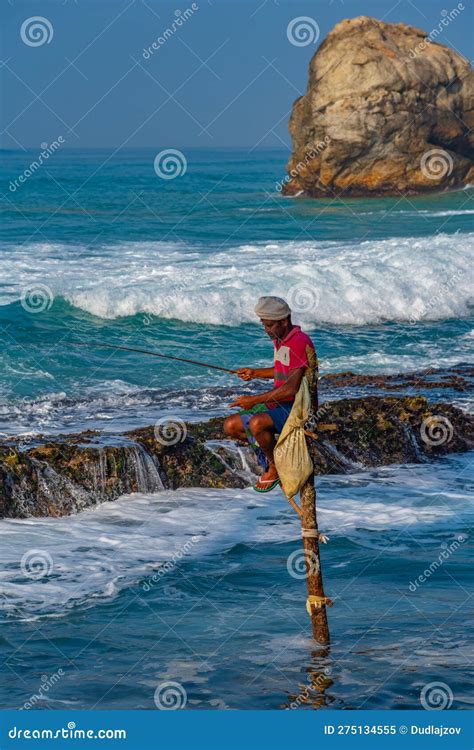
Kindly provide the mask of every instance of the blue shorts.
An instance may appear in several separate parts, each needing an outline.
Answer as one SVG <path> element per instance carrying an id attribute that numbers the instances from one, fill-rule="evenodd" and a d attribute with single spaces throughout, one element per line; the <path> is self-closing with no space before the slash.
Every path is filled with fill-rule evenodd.
<path id="1" fill-rule="evenodd" d="M 269 467 L 267 459 L 250 430 L 249 423 L 253 415 L 260 413 L 266 413 L 270 415 L 275 426 L 276 432 L 280 434 L 293 406 L 293 402 L 281 403 L 272 409 L 263 403 L 255 406 L 247 410 L 243 410 L 239 412 L 250 446 L 254 449 L 258 461 L 266 472 Z"/>

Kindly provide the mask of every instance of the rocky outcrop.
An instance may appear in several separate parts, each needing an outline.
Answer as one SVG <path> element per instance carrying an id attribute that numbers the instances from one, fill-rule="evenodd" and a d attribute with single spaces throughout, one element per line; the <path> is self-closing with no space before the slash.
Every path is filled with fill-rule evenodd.
<path id="1" fill-rule="evenodd" d="M 52 440 L 37 438 L 29 445 L 13 439 L 0 445 L 0 517 L 53 516 L 67 515 L 131 492 L 152 492 L 183 487 L 248 487 L 257 468 L 251 449 L 223 439 L 222 418 L 215 418 L 206 423 L 188 424 L 171 422 L 157 435 L 155 427 L 147 427 L 113 437 L 89 431 Z M 322 424 L 317 440 L 311 444 L 316 473 L 343 473 L 386 464 L 424 461 L 452 452 L 468 450 L 473 447 L 474 430 L 472 417 L 445 403 L 429 405 L 423 396 L 409 397 L 367 397 L 328 402 L 322 406 L 318 416 Z"/>
<path id="2" fill-rule="evenodd" d="M 424 370 L 399 374 L 365 374 L 355 373 L 351 371 L 325 374 L 320 378 L 319 385 L 320 390 L 331 392 L 337 389 L 357 388 L 374 389 L 384 391 L 401 390 L 410 391 L 450 390 L 460 392 L 472 392 L 474 388 L 474 366 L 462 363 L 457 366 L 448 369 L 434 368 L 428 368 Z"/>
<path id="3" fill-rule="evenodd" d="M 474 181 L 474 74 L 468 60 L 441 42 L 446 20 L 462 24 L 462 10 L 455 8 L 456 18 L 442 17 L 438 28 L 428 33 L 405 24 L 390 24 L 365 16 L 340 21 L 328 35 L 311 60 L 307 93 L 295 102 L 289 126 L 293 141 L 293 151 L 288 166 L 288 179 L 282 191 L 290 196 L 299 193 L 314 197 L 416 194 L 458 187 Z"/>

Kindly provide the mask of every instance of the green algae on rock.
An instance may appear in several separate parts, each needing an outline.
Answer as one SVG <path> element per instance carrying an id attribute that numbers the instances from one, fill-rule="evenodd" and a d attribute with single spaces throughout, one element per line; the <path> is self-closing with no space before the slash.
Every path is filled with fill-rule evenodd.
<path id="1" fill-rule="evenodd" d="M 0 517 L 59 516 L 68 515 L 128 493 L 149 492 L 187 487 L 238 488 L 248 487 L 257 468 L 253 453 L 248 447 L 223 439 L 223 418 L 214 418 L 207 422 L 186 424 L 182 439 L 172 444 L 157 439 L 154 426 L 137 429 L 121 435 L 106 437 L 90 431 L 74 435 L 64 435 L 53 440 L 39 437 L 28 447 L 13 438 L 0 445 Z M 311 444 L 316 475 L 344 473 L 395 463 L 417 463 L 455 452 L 467 451 L 474 446 L 474 417 L 447 403 L 428 404 L 426 397 L 374 397 L 328 401 L 320 409 L 321 428 L 317 440 Z"/>

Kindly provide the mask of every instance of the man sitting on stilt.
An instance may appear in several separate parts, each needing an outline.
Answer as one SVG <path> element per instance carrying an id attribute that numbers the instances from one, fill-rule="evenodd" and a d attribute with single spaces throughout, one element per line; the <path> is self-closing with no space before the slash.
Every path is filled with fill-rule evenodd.
<path id="1" fill-rule="evenodd" d="M 281 298 L 272 296 L 264 296 L 259 299 L 255 310 L 266 332 L 274 344 L 274 366 L 267 368 L 242 367 L 237 372 L 238 376 L 245 381 L 261 378 L 274 380 L 273 389 L 254 396 L 240 396 L 231 403 L 230 407 L 240 407 L 242 411 L 227 418 L 224 424 L 225 433 L 234 439 L 247 440 L 254 449 L 264 472 L 259 478 L 254 488 L 257 492 L 268 492 L 280 483 L 273 457 L 273 451 L 276 444 L 276 435 L 280 433 L 289 414 L 306 371 L 318 369 L 314 344 L 309 336 L 301 330 L 300 326 L 294 325 L 291 319 L 291 311 L 287 303 Z"/>

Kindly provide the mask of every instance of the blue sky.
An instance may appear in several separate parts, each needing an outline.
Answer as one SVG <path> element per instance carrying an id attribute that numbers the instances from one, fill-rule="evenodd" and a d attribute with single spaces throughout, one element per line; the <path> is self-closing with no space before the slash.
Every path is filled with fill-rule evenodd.
<path id="1" fill-rule="evenodd" d="M 407 22 L 428 32 L 458 3 L 451 0 L 316 0 L 309 2 L 265 0 L 198 0 L 186 21 L 146 60 L 142 53 L 193 4 L 188 0 L 53 0 L 2 0 L 1 19 L 1 131 L 0 147 L 37 149 L 62 135 L 68 147 L 255 147 L 281 147 L 290 143 L 287 127 L 292 103 L 306 88 L 308 63 L 320 43 L 338 20 L 368 14 L 389 22 Z M 443 32 L 440 40 L 472 59 L 472 3 L 464 0 L 465 9 Z M 316 21 L 320 34 L 318 42 L 299 47 L 289 43 L 286 30 L 291 19 L 305 15 Z M 21 25 L 35 15 L 46 19 L 53 33 L 49 42 L 33 47 L 21 40 Z"/>

